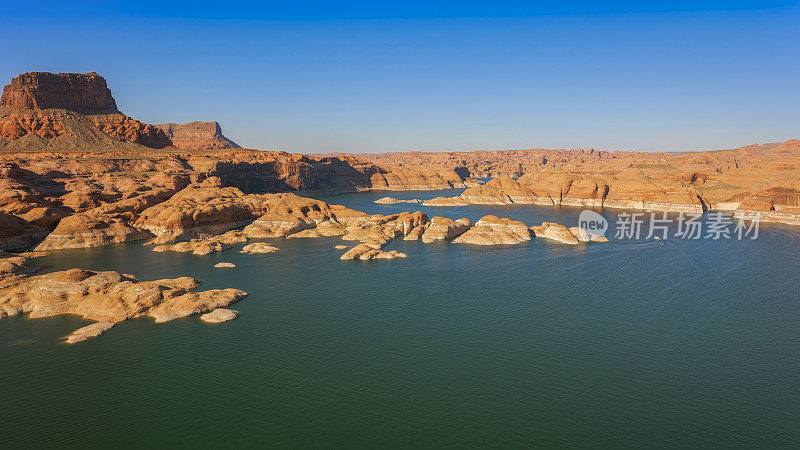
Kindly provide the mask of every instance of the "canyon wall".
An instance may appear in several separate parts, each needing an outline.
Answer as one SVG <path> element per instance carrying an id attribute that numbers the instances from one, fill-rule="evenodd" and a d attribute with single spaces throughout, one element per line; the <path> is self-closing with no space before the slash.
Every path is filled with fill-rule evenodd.
<path id="1" fill-rule="evenodd" d="M 537 198 L 540 204 L 586 206 L 652 207 L 656 209 L 682 208 L 687 209 L 741 209 L 768 211 L 797 209 L 800 198 L 800 140 L 791 140 L 787 142 L 748 146 L 730 150 L 679 153 L 613 152 L 590 150 L 533 150 L 426 153 L 418 152 L 353 155 L 392 172 L 427 170 L 452 170 L 465 180 L 469 178 L 514 178 L 528 191 L 517 194 L 518 187 L 508 184 L 493 187 L 493 192 L 481 192 L 477 188 L 464 194 L 477 198 L 491 198 L 491 203 L 514 203 L 508 199 L 518 195 Z"/>

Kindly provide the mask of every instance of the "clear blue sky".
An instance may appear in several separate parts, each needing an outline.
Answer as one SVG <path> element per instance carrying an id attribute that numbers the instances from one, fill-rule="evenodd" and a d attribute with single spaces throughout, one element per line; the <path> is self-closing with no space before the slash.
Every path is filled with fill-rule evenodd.
<path id="1" fill-rule="evenodd" d="M 528 3 L 499 1 L 401 2 L 388 6 L 379 2 L 167 2 L 15 2 L 3 6 L 1 76 L 3 85 L 19 73 L 29 71 L 76 72 L 96 71 L 105 76 L 123 112 L 149 123 L 218 120 L 228 136 L 246 147 L 308 153 L 330 152 L 431 151 L 526 148 L 598 148 L 608 150 L 678 151 L 723 148 L 800 138 L 800 8 L 797 1 L 681 1 L 580 1 Z"/>

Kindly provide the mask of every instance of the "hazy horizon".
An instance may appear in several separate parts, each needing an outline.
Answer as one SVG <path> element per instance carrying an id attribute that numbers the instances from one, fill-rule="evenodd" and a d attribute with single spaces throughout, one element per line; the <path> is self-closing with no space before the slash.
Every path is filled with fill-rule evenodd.
<path id="1" fill-rule="evenodd" d="M 737 1 L 659 2 L 643 5 L 632 2 L 578 2 L 534 4 L 449 2 L 430 4 L 412 2 L 390 6 L 356 2 L 240 5 L 221 8 L 202 2 L 168 4 L 145 1 L 130 7 L 92 2 L 76 5 L 42 2 L 35 5 L 15 4 L 4 8 L 8 18 L 0 34 L 10 42 L 0 66 L 3 85 L 23 71 L 97 72 L 106 78 L 122 112 L 148 123 L 219 121 L 226 136 L 246 148 L 304 153 L 362 153 L 594 148 L 600 150 L 663 152 L 720 150 L 800 138 L 800 93 L 795 84 L 800 75 L 800 9 L 794 1 Z"/>

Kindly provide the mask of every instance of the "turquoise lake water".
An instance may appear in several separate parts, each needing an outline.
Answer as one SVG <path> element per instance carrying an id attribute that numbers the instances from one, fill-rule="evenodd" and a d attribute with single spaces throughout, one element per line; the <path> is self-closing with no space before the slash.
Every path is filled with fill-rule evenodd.
<path id="1" fill-rule="evenodd" d="M 0 421 L 4 447 L 223 447 L 443 447 L 620 446 L 697 447 L 800 446 L 800 228 L 761 224 L 759 239 L 638 241 L 571 247 L 539 239 L 517 246 L 487 248 L 446 243 L 426 244 L 396 240 L 385 247 L 408 253 L 408 258 L 389 261 L 339 261 L 338 238 L 271 240 L 281 251 L 264 255 L 242 255 L 235 249 L 207 256 L 155 252 L 140 244 L 58 252 L 40 259 L 47 271 L 76 267 L 132 273 L 143 280 L 193 275 L 206 288 L 240 287 L 251 295 L 232 306 L 241 313 L 236 321 L 209 326 L 195 316 L 159 325 L 147 318 L 122 323 L 101 337 L 75 345 L 60 344 L 60 338 L 89 322 L 69 316 L 41 319 L 14 317 L 0 320 Z M 488 213 L 536 224 L 547 220 L 575 226 L 581 209 L 525 206 L 475 206 L 452 208 L 373 204 L 379 197 L 430 198 L 442 192 L 368 192 L 318 197 L 374 214 L 420 209 L 431 215 L 477 219 Z M 237 264 L 235 269 L 213 269 L 220 260 Z M 618 212 L 599 211 L 613 222 Z"/>

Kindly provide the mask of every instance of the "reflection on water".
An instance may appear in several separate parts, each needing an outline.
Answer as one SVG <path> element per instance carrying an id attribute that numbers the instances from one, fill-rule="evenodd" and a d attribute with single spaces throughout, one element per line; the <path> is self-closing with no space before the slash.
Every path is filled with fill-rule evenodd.
<path id="1" fill-rule="evenodd" d="M 652 241 L 571 247 L 536 239 L 519 246 L 486 248 L 443 243 L 432 244 L 395 240 L 387 247 L 409 254 L 408 258 L 389 261 L 338 261 L 337 238 L 275 240 L 279 253 L 245 256 L 234 249 L 208 256 L 153 252 L 139 244 L 59 252 L 41 259 L 49 271 L 68 268 L 111 269 L 149 279 L 191 275 L 203 281 L 206 288 L 237 287 L 251 294 L 233 307 L 242 313 L 234 322 L 208 326 L 194 317 L 158 325 L 146 318 L 123 323 L 99 338 L 68 347 L 57 340 L 87 322 L 73 316 L 41 319 L 9 318 L 0 320 L 0 381 L 5 388 L 0 410 L 5 442 L 12 448 L 20 445 L 143 444 L 157 445 L 392 446 L 658 445 L 798 445 L 800 354 L 800 282 L 798 278 L 800 233 L 794 228 L 764 225 L 757 241 L 671 240 L 667 246 Z M 476 220 L 487 213 L 535 224 L 547 220 L 575 226 L 580 209 L 524 206 L 477 206 L 448 208 L 373 204 L 379 197 L 430 198 L 443 192 L 368 192 L 317 197 L 375 214 L 420 209 L 429 214 Z M 235 263 L 236 269 L 213 269 L 220 260 Z M 599 211 L 613 222 L 615 211 Z"/>

